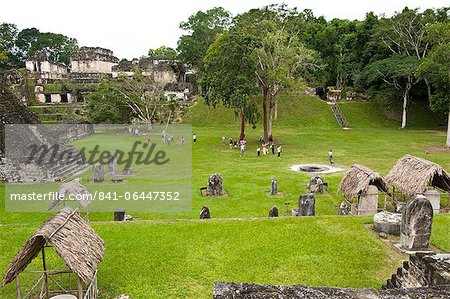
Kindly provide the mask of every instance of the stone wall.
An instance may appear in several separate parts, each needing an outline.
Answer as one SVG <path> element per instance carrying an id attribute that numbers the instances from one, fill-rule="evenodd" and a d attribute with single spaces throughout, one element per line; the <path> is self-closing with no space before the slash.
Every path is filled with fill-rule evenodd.
<path id="1" fill-rule="evenodd" d="M 257 299 L 261 298 L 268 299 L 282 298 L 297 299 L 326 299 L 330 298 L 339 299 L 396 299 L 400 298 L 405 299 L 446 299 L 450 298 L 450 285 L 446 286 L 418 288 L 382 290 L 362 289 L 339 288 L 327 287 L 310 287 L 302 285 L 286 286 L 265 285 L 244 283 L 214 282 L 213 298 L 218 299 Z"/>
<path id="2" fill-rule="evenodd" d="M 384 289 L 419 287 L 450 285 L 450 254 L 446 253 L 435 253 L 431 254 L 418 253 L 409 256 L 409 260 L 404 262 L 402 267 L 398 268 L 396 273 L 388 280 L 386 284 L 381 287 Z"/>

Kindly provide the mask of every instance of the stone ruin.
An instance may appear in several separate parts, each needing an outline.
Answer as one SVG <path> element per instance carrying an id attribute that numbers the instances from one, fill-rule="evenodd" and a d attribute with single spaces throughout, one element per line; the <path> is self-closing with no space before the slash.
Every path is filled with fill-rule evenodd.
<path id="1" fill-rule="evenodd" d="M 392 275 L 382 287 L 382 289 L 414 288 L 421 287 L 450 286 L 450 253 L 416 253 L 409 256 L 409 261 L 404 261 L 402 267 L 398 268 L 395 274 Z"/>
<path id="2" fill-rule="evenodd" d="M 277 217 L 279 216 L 279 212 L 277 207 L 275 206 L 274 206 L 270 209 L 269 214 L 269 218 Z"/>
<path id="3" fill-rule="evenodd" d="M 271 189 L 270 194 L 273 195 L 277 195 L 278 193 L 278 180 L 275 178 L 271 180 Z"/>
<path id="4" fill-rule="evenodd" d="M 87 125 L 67 124 L 63 125 L 45 126 L 37 124 L 35 125 L 17 125 L 13 127 L 6 127 L 7 133 L 5 158 L 2 163 L 6 167 L 1 169 L 2 174 L 0 176 L 7 182 L 31 183 L 36 182 L 57 182 L 62 181 L 85 169 L 89 166 L 82 152 L 78 151 L 73 144 L 68 143 L 67 140 L 72 140 L 74 136 L 65 135 L 72 131 L 70 127 L 80 126 L 84 136 L 91 133 L 82 129 L 88 127 Z M 40 148 L 41 150 L 33 155 L 33 148 Z"/>
<path id="5" fill-rule="evenodd" d="M 313 193 L 321 193 L 323 192 L 324 182 L 322 177 L 317 175 L 311 177 L 310 180 L 308 187 L 310 192 Z"/>
<path id="6" fill-rule="evenodd" d="M 429 254 L 417 253 L 409 256 L 409 260 L 404 262 L 402 267 L 397 269 L 396 273 L 382 286 L 382 290 L 346 288 L 328 287 L 313 287 L 302 285 L 282 286 L 245 283 L 223 282 L 214 282 L 213 295 L 213 299 L 249 299 L 266 298 L 271 299 L 279 298 L 302 299 L 325 299 L 329 298 L 340 299 L 397 299 L 401 298 L 408 299 L 446 299 L 450 298 L 450 254 L 446 253 L 433 253 Z"/>
<path id="7" fill-rule="evenodd" d="M 93 167 L 93 178 L 94 182 L 103 182 L 104 180 L 104 165 L 100 163 L 97 162 Z"/>
<path id="8" fill-rule="evenodd" d="M 245 283 L 221 282 L 214 282 L 213 299 L 257 299 L 261 298 L 270 299 L 279 299 L 283 298 L 296 299 L 327 299 L 329 298 L 336 299 L 397 299 L 401 298 L 408 299 L 448 299 L 450 295 L 450 286 L 428 287 L 405 289 L 392 289 L 384 290 L 362 289 L 343 288 L 331 287 L 313 287 L 302 285 L 283 286 Z"/>
<path id="9" fill-rule="evenodd" d="M 433 208 L 433 213 L 435 214 L 440 213 L 440 193 L 436 190 L 428 190 L 423 193 L 423 196 L 427 198 L 430 202 Z"/>
<path id="10" fill-rule="evenodd" d="M 207 206 L 203 206 L 200 212 L 200 219 L 210 219 L 211 217 L 210 211 L 208 207 Z"/>
<path id="11" fill-rule="evenodd" d="M 402 215 L 398 213 L 393 213 L 385 211 L 377 213 L 376 213 L 373 220 L 374 228 L 377 232 L 382 233 L 384 233 L 390 235 L 400 235 L 400 231 L 401 219 Z"/>
<path id="12" fill-rule="evenodd" d="M 108 163 L 108 175 L 112 176 L 116 175 L 117 171 L 117 158 L 113 155 L 111 156 L 110 157 Z"/>
<path id="13" fill-rule="evenodd" d="M 350 208 L 346 201 L 342 201 L 340 205 L 338 211 L 338 215 L 350 215 L 351 211 L 350 212 Z"/>
<path id="14" fill-rule="evenodd" d="M 308 194 L 304 194 L 300 195 L 299 200 L 299 208 L 298 212 L 299 216 L 314 216 L 315 214 L 315 196 L 312 192 Z"/>
<path id="15" fill-rule="evenodd" d="M 369 185 L 366 192 L 363 193 L 358 196 L 358 204 L 356 205 L 352 205 L 351 215 L 373 215 L 377 213 L 378 207 L 378 189 L 377 187 L 373 185 Z"/>
<path id="16" fill-rule="evenodd" d="M 429 248 L 433 217 L 433 208 L 429 200 L 428 200 L 422 195 L 415 195 L 412 199 L 408 201 L 402 213 L 402 217 L 400 229 L 400 245 L 403 249 L 410 250 L 425 250 Z"/>
<path id="17" fill-rule="evenodd" d="M 340 100 L 341 96 L 341 90 L 335 89 L 337 90 L 331 89 L 329 89 L 326 95 L 327 101 L 332 102 L 336 102 Z"/>
<path id="18" fill-rule="evenodd" d="M 220 196 L 224 194 L 223 187 L 223 180 L 220 174 L 216 173 L 215 173 L 210 176 L 207 187 L 207 194 L 210 196 Z"/>

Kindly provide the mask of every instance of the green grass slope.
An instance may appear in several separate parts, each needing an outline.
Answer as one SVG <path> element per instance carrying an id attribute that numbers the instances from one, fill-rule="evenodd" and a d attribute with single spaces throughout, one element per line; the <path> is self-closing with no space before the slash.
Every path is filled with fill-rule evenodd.
<path id="1" fill-rule="evenodd" d="M 278 118 L 273 122 L 274 128 L 283 128 L 288 127 L 303 128 L 307 127 L 318 128 L 340 128 L 334 116 L 329 105 L 324 101 L 316 97 L 300 94 L 280 94 L 278 101 Z M 397 107 L 387 109 L 382 106 L 381 101 L 359 101 L 353 102 L 341 101 L 339 104 L 351 128 L 399 128 L 401 121 L 401 110 Z M 220 105 L 216 108 L 207 106 L 201 97 L 196 102 L 185 115 L 183 119 L 184 123 L 192 124 L 195 127 L 210 126 L 229 128 L 239 128 L 239 119 L 236 119 L 233 109 L 224 107 Z M 418 129 L 429 128 L 435 129 L 437 127 L 434 115 L 423 107 L 417 104 L 411 103 L 408 112 L 408 128 Z M 261 118 L 257 124 L 258 129 L 262 127 Z"/>

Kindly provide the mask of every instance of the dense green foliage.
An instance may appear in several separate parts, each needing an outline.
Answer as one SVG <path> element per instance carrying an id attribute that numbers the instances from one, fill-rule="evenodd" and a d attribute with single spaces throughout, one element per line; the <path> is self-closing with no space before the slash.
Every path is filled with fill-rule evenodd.
<path id="1" fill-rule="evenodd" d="M 41 32 L 35 28 L 27 28 L 19 31 L 16 25 L 7 23 L 0 23 L 0 51 L 7 59 L 0 59 L 0 69 L 18 68 L 25 67 L 25 60 L 39 53 L 45 53 L 50 61 L 62 63 L 69 65 L 71 55 L 78 50 L 77 40 L 60 34 L 48 32 Z"/>

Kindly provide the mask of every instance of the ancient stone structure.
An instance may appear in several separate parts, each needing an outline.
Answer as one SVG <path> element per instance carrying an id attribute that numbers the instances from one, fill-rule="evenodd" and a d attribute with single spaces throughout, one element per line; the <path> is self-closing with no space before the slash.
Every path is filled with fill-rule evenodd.
<path id="1" fill-rule="evenodd" d="M 271 180 L 271 195 L 277 195 L 278 193 L 278 180 L 275 178 Z"/>
<path id="2" fill-rule="evenodd" d="M 203 206 L 201 211 L 200 214 L 200 219 L 210 219 L 211 217 L 209 208 L 207 206 Z"/>
<path id="3" fill-rule="evenodd" d="M 114 155 L 112 156 L 111 156 L 108 162 L 108 175 L 113 176 L 116 174 L 117 170 L 117 159 Z"/>
<path id="4" fill-rule="evenodd" d="M 66 77 L 68 72 L 67 66 L 61 63 L 54 63 L 50 62 L 46 53 L 42 52 L 37 54 L 29 60 L 26 61 L 26 69 L 32 73 L 38 73 L 42 79 L 61 79 Z"/>
<path id="5" fill-rule="evenodd" d="M 103 182 L 104 180 L 104 165 L 100 163 L 96 163 L 93 167 L 93 178 L 94 182 Z"/>
<path id="6" fill-rule="evenodd" d="M 118 209 L 120 210 L 115 210 L 114 213 L 114 221 L 125 221 L 125 217 L 126 213 L 125 209 Z"/>
<path id="7" fill-rule="evenodd" d="M 98 47 L 81 47 L 79 51 L 71 56 L 71 73 L 97 73 L 112 74 L 112 67 L 119 63 L 119 59 L 113 55 L 113 51 L 106 49 Z"/>
<path id="8" fill-rule="evenodd" d="M 378 213 L 377 212 L 374 216 L 373 225 L 374 223 L 374 229 L 379 232 L 388 234 L 393 235 L 400 235 L 401 214 L 397 213 L 393 213 L 385 211 L 382 212 Z"/>
<path id="9" fill-rule="evenodd" d="M 426 287 L 443 286 L 445 285 L 450 286 L 450 253 L 433 253 L 429 254 L 419 253 L 409 255 L 409 260 L 404 262 L 402 267 L 398 268 L 397 270 L 382 288 L 387 289 L 409 288 Z"/>
<path id="10" fill-rule="evenodd" d="M 327 93 L 327 95 L 326 96 L 328 101 L 332 102 L 336 102 L 340 100 L 341 94 L 341 90 L 334 90 L 330 89 Z"/>
<path id="11" fill-rule="evenodd" d="M 323 191 L 323 183 L 324 185 L 323 178 L 320 176 L 314 176 L 310 178 L 309 187 L 309 191 L 313 193 L 322 193 Z"/>
<path id="12" fill-rule="evenodd" d="M 428 190 L 423 193 L 423 194 L 430 202 L 433 208 L 434 215 L 440 212 L 440 194 L 438 191 L 434 190 Z"/>
<path id="13" fill-rule="evenodd" d="M 295 299 L 368 299 L 438 299 L 448 299 L 450 295 L 450 286 L 428 287 L 404 289 L 375 290 L 371 289 L 356 289 L 328 287 L 311 287 L 303 285 L 283 286 L 243 283 L 221 282 L 214 282 L 213 299 L 280 299 L 284 298 Z"/>
<path id="14" fill-rule="evenodd" d="M 402 219 L 400 229 L 400 243 L 401 247 L 407 250 L 419 250 L 428 249 L 430 240 L 433 217 L 433 208 L 429 200 L 428 200 L 422 195 L 417 195 L 408 201 L 402 213 Z"/>
<path id="15" fill-rule="evenodd" d="M 314 216 L 315 214 L 315 197 L 313 193 L 308 193 L 310 194 L 304 194 L 300 195 L 299 200 L 299 216 Z"/>
<path id="16" fill-rule="evenodd" d="M 299 215 L 299 208 L 293 208 L 291 211 L 291 215 L 294 217 L 298 217 Z"/>
<path id="17" fill-rule="evenodd" d="M 220 174 L 216 173 L 215 173 L 211 175 L 208 182 L 207 191 L 208 195 L 213 196 L 219 196 L 223 195 L 223 180 Z"/>
<path id="18" fill-rule="evenodd" d="M 338 215 L 349 215 L 350 213 L 350 208 L 346 202 L 344 200 L 340 205 L 338 211 Z"/>
<path id="19" fill-rule="evenodd" d="M 375 185 L 370 185 L 365 193 L 361 194 L 358 199 L 358 203 L 357 210 L 355 215 L 373 215 L 377 213 L 378 205 L 378 189 Z"/>
<path id="20" fill-rule="evenodd" d="M 274 206 L 270 209 L 269 213 L 269 217 L 278 217 L 279 214 L 278 209 L 276 206 Z"/>

